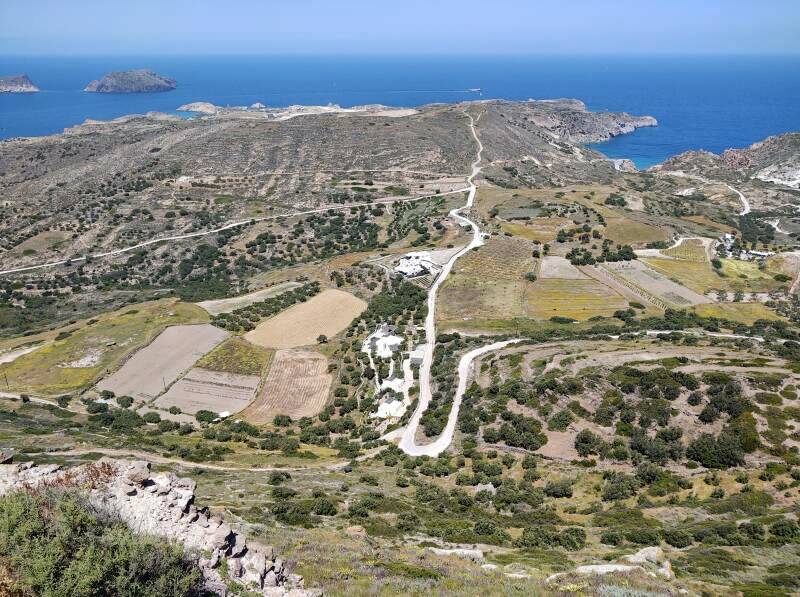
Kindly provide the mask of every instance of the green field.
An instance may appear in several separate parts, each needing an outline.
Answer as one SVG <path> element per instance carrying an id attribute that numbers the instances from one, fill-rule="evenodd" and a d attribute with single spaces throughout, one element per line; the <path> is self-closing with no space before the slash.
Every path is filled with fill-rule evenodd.
<path id="1" fill-rule="evenodd" d="M 261 376 L 271 362 L 274 355 L 274 351 L 254 345 L 239 337 L 232 337 L 221 344 L 196 363 L 197 367 L 214 371 L 246 375 L 252 375 Z"/>

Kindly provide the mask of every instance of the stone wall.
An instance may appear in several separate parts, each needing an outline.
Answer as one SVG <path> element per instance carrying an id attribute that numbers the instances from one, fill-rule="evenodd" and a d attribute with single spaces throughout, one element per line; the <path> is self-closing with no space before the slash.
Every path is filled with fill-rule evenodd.
<path id="1" fill-rule="evenodd" d="M 266 596 L 290 596 L 294 597 L 319 596 L 320 592 L 303 589 L 302 577 L 289 572 L 284 562 L 270 546 L 247 541 L 244 535 L 232 529 L 219 515 L 209 516 L 208 511 L 194 505 L 196 482 L 190 479 L 177 477 L 174 473 L 151 473 L 149 463 L 141 461 L 105 459 L 67 470 L 55 465 L 10 464 L 0 465 L 0 495 L 26 486 L 30 487 L 57 486 L 84 490 L 93 506 L 116 516 L 135 532 L 162 537 L 182 543 L 189 554 L 196 558 L 209 590 L 223 596 L 228 594 L 225 578 Z M 224 562 L 228 570 L 221 570 Z"/>

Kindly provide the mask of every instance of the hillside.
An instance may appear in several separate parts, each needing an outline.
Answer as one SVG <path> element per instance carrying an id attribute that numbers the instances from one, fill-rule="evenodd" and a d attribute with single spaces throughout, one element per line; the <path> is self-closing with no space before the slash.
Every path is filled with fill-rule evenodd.
<path id="1" fill-rule="evenodd" d="M 0 160 L 0 448 L 15 461 L 0 468 L 0 508 L 23 499 L 13 489 L 69 484 L 70 499 L 118 512 L 117 532 L 162 546 L 165 537 L 187 546 L 186 583 L 200 575 L 218 595 L 243 583 L 263 594 L 389 595 L 418 594 L 780 595 L 800 591 L 800 398 L 800 229 L 796 189 L 760 175 L 771 168 L 786 174 L 799 157 L 795 134 L 772 138 L 740 152 L 684 154 L 642 173 L 583 145 L 656 123 L 649 117 L 590 112 L 579 100 L 516 102 L 497 100 L 414 108 L 311 106 L 230 108 L 194 104 L 192 121 L 158 113 L 83 124 L 51 137 L 4 141 Z M 27 579 L 26 557 L 38 563 L 30 543 L 22 543 L 0 572 Z M 40 517 L 36 499 L 25 507 Z"/>

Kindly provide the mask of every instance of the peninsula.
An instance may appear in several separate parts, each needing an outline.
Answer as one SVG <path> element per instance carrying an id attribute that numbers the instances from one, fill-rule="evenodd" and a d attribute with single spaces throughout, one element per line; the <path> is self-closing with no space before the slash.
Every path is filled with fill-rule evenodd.
<path id="1" fill-rule="evenodd" d="M 109 73 L 99 80 L 91 81 L 83 91 L 99 93 L 149 93 L 170 91 L 176 89 L 176 81 L 147 69 L 136 69 L 125 71 L 117 71 Z"/>

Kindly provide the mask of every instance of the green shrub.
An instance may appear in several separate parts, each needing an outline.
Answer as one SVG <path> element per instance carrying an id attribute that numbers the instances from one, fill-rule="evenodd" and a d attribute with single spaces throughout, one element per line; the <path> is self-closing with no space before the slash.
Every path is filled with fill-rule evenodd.
<path id="1" fill-rule="evenodd" d="M 601 534 L 600 539 L 601 543 L 608 545 L 617 546 L 621 545 L 624 540 L 623 536 L 619 533 L 614 531 L 605 531 Z"/>
<path id="2" fill-rule="evenodd" d="M 664 539 L 668 544 L 677 548 L 683 548 L 687 547 L 693 543 L 693 537 L 688 532 L 681 530 L 664 531 Z"/>
<path id="3" fill-rule="evenodd" d="M 113 521 L 113 513 L 103 514 L 88 506 L 79 493 L 50 489 L 42 493 L 22 492 L 8 494 L 0 499 L 0 551 L 13 571 L 19 589 L 26 594 L 86 597 L 97 595 L 133 595 L 148 597 L 202 595 L 202 576 L 196 565 L 185 556 L 182 547 L 152 537 L 135 535 L 125 525 Z"/>

